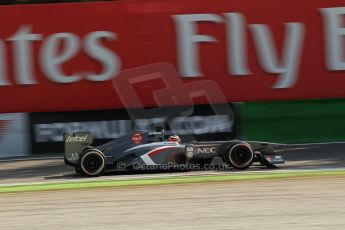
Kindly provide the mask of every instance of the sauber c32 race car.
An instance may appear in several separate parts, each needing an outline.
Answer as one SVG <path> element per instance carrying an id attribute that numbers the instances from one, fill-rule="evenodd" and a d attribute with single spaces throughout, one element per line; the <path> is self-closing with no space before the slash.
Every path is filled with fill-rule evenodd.
<path id="1" fill-rule="evenodd" d="M 98 176 L 107 171 L 117 171 L 147 169 L 165 169 L 178 168 L 181 166 L 188 170 L 203 169 L 203 166 L 210 164 L 215 157 L 221 158 L 226 165 L 239 170 L 243 170 L 248 168 L 255 162 L 267 167 L 273 167 L 277 164 L 283 164 L 284 160 L 283 156 L 275 152 L 275 144 L 263 142 L 255 142 L 232 139 L 224 141 L 194 142 L 181 145 L 179 136 L 171 136 L 166 140 L 163 132 L 155 132 L 137 131 L 96 147 L 91 146 L 92 142 L 92 134 L 88 132 L 82 132 L 70 134 L 65 133 L 64 137 L 65 151 L 64 160 L 66 164 L 75 168 L 76 173 L 87 176 Z"/>

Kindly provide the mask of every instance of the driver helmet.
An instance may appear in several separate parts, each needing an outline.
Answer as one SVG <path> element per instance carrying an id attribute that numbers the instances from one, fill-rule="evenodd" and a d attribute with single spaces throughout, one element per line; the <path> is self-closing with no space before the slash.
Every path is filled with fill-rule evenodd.
<path id="1" fill-rule="evenodd" d="M 177 135 L 171 135 L 173 136 L 169 136 L 168 141 L 169 142 L 175 142 L 180 143 L 181 141 L 180 137 Z"/>

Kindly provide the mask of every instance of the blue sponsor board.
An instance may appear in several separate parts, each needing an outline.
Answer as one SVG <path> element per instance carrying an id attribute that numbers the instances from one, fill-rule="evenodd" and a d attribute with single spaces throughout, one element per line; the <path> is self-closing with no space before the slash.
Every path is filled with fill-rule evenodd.
<path id="1" fill-rule="evenodd" d="M 101 144 L 111 139 L 115 139 L 136 130 L 153 130 L 158 127 L 162 127 L 165 131 L 166 136 L 175 134 L 180 136 L 183 142 L 188 142 L 194 140 L 222 140 L 235 136 L 235 116 L 233 104 L 219 104 L 217 105 L 208 105 L 169 107 L 154 109 L 126 109 L 89 111 L 67 112 L 31 113 L 30 120 L 32 154 L 37 154 L 63 152 L 63 132 L 71 133 L 88 131 L 93 133 L 95 145 Z"/>

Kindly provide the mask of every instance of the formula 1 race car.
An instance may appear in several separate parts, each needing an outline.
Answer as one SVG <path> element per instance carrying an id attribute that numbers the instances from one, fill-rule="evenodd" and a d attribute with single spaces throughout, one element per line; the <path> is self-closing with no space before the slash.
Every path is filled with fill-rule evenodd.
<path id="1" fill-rule="evenodd" d="M 261 166 L 272 167 L 277 164 L 284 164 L 284 157 L 274 151 L 275 144 L 263 142 L 253 142 L 234 139 L 223 141 L 199 142 L 194 142 L 187 144 L 181 144 L 181 139 L 177 136 L 171 136 L 166 139 L 162 131 L 154 132 L 137 131 L 96 147 L 92 147 L 92 134 L 88 132 L 84 132 L 69 134 L 64 134 L 65 152 L 64 158 L 65 164 L 74 167 L 77 173 L 87 176 L 99 176 L 105 171 L 149 169 L 165 169 L 178 168 L 181 166 L 188 170 L 202 169 L 206 164 L 210 164 L 214 157 L 220 157 L 227 166 L 240 170 L 248 169 L 254 162 L 259 162 Z"/>

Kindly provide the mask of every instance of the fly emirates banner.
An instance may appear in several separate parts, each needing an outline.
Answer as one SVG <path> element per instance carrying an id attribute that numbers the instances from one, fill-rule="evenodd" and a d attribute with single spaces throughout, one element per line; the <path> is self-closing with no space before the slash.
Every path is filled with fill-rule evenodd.
<path id="1" fill-rule="evenodd" d="M 64 111 L 157 106 L 155 92 L 160 91 L 160 106 L 210 103 L 218 103 L 242 101 L 345 97 L 345 2 L 341 0 L 258 0 L 254 2 L 250 0 L 125 0 L 110 2 L 0 6 L 0 104 L 0 112 L 27 112 Z M 135 104 L 128 94 L 138 98 Z M 194 94 L 199 90 L 204 91 L 203 95 Z M 214 92 L 221 95 L 213 97 Z M 175 96 L 180 99 L 172 100 Z M 185 97 L 178 97 L 182 93 Z M 194 97 L 191 101 L 188 97 Z"/>

